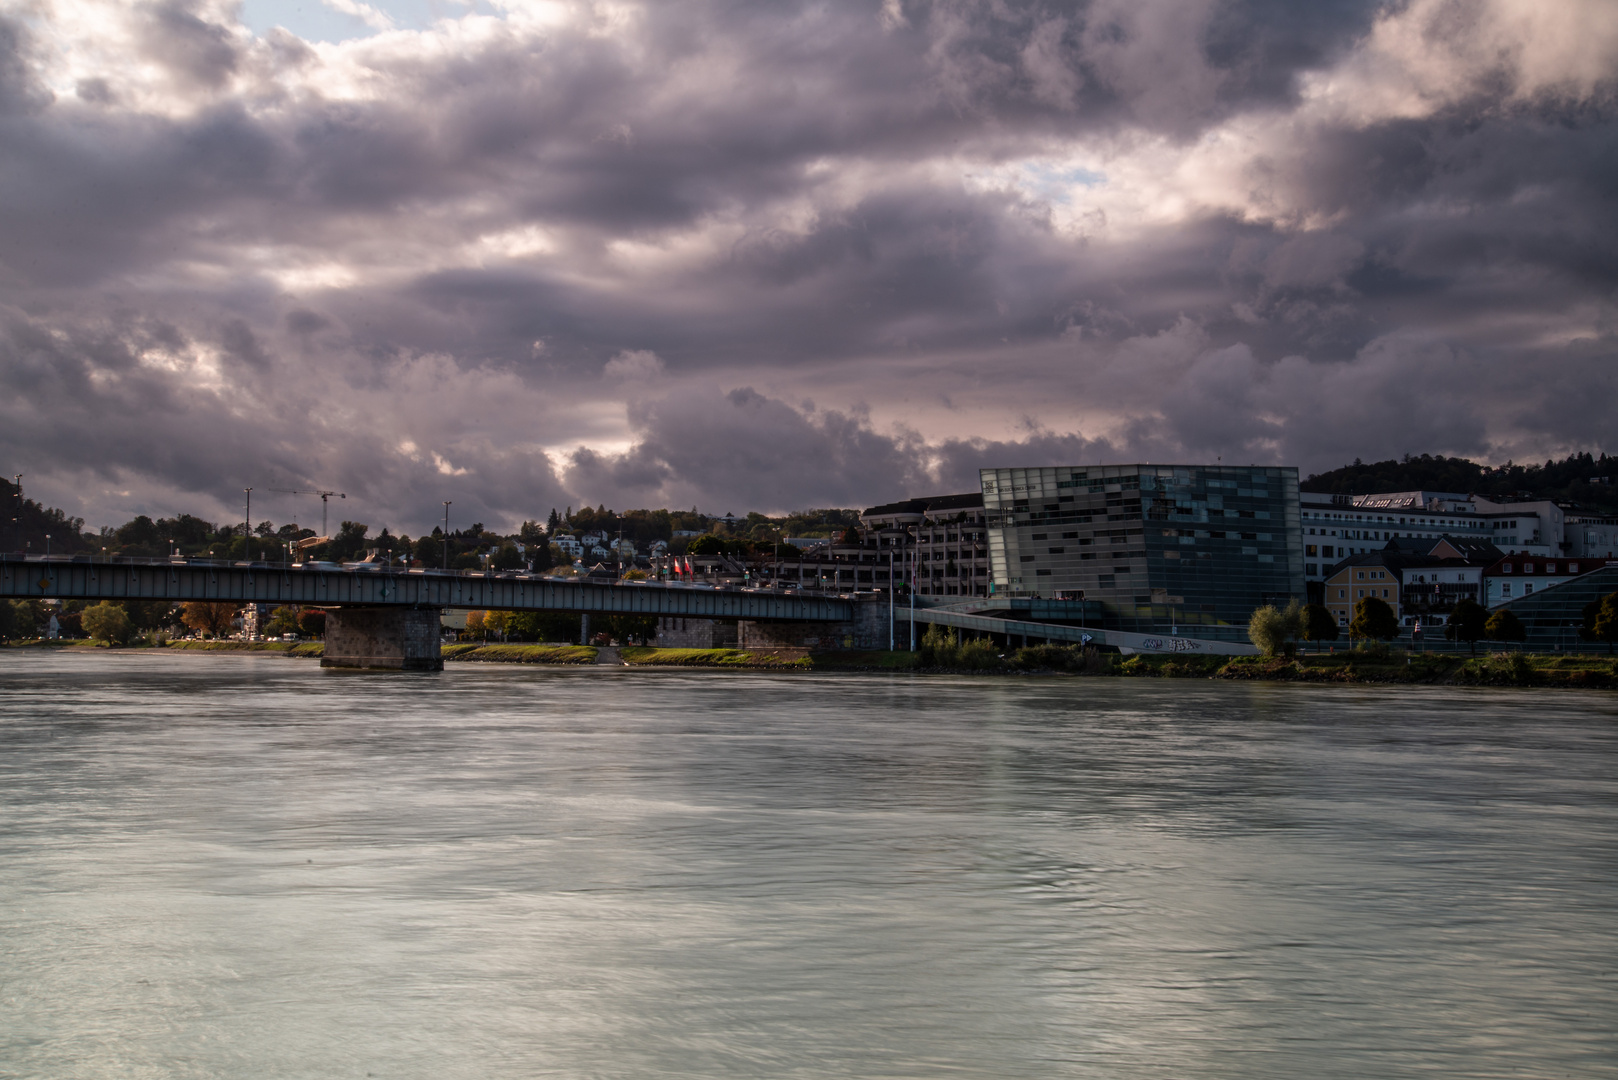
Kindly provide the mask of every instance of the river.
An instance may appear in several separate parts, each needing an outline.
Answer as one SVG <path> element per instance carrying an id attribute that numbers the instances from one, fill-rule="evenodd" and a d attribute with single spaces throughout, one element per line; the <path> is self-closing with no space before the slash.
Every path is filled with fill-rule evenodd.
<path id="1" fill-rule="evenodd" d="M 1618 695 L 1594 692 L 1302 686 L 1157 680 L 813 675 L 452 664 L 442 675 L 355 675 L 271 656 L 0 652 L 0 1078 L 1023 1078 L 1618 1077 Z"/>

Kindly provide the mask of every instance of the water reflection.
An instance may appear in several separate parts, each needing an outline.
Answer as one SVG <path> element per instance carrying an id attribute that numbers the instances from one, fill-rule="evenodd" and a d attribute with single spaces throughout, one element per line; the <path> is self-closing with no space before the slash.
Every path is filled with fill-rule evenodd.
<path id="1" fill-rule="evenodd" d="M 868 678 L 454 667 L 442 676 L 342 677 L 273 657 L 0 655 L 0 982 L 6 1002 L 0 1060 L 15 1075 L 264 1077 L 1171 1076 L 1607 1075 L 1618 1070 L 1613 959 L 1618 710 L 1608 696 L 1098 680 Z"/>

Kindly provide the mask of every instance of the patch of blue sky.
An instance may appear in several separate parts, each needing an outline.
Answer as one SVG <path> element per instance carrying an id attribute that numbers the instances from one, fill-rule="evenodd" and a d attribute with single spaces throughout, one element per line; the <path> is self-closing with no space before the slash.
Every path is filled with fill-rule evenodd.
<path id="1" fill-rule="evenodd" d="M 249 29 L 261 36 L 278 25 L 308 41 L 334 43 L 369 36 L 383 30 L 376 19 L 368 20 L 356 10 L 362 5 L 386 16 L 393 29 L 422 30 L 443 19 L 457 18 L 470 14 L 496 14 L 487 0 L 361 0 L 357 3 L 329 3 L 324 0 L 242 0 L 242 20 Z"/>
<path id="2" fill-rule="evenodd" d="M 1066 203 L 1071 201 L 1073 189 L 1080 187 L 1087 188 L 1106 183 L 1106 174 L 1080 167 L 1062 167 L 1051 165 L 1030 164 L 1024 167 L 1027 186 L 1041 197 L 1057 203 Z"/>

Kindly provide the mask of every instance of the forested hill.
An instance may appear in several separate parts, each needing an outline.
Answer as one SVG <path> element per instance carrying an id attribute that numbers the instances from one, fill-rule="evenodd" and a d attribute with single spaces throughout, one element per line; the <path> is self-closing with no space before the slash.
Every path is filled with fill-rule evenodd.
<path id="1" fill-rule="evenodd" d="M 1538 465 L 1525 465 L 1509 462 L 1499 467 L 1484 466 L 1464 458 L 1429 455 L 1370 463 L 1357 460 L 1351 465 L 1308 477 L 1300 486 L 1305 491 L 1339 494 L 1359 494 L 1421 490 L 1476 494 L 1493 497 L 1526 496 L 1576 502 L 1584 506 L 1618 509 L 1618 457 L 1583 453 Z"/>

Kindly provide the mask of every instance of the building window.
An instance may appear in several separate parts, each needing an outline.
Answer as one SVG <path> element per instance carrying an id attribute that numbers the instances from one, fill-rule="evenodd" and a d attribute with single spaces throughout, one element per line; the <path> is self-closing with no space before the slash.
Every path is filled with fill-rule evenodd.
<path id="1" fill-rule="evenodd" d="M 1512 595 L 1512 586 L 1510 582 L 1506 582 L 1501 584 L 1501 596 L 1508 597 Z"/>
<path id="2" fill-rule="evenodd" d="M 1523 591 L 1525 596 L 1534 591 L 1534 584 L 1531 582 L 1525 582 Z"/>

